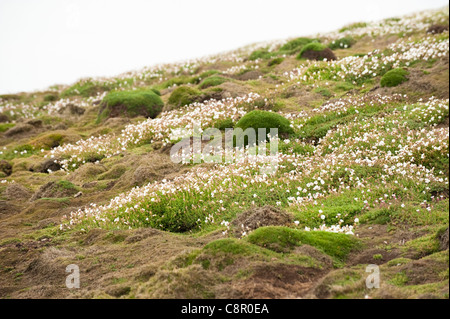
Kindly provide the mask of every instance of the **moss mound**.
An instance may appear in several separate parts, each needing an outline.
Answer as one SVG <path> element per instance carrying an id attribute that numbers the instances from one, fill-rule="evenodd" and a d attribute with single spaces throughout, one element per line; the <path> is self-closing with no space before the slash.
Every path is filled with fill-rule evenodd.
<path id="1" fill-rule="evenodd" d="M 257 133 L 259 128 L 266 128 L 267 133 L 269 133 L 271 128 L 277 128 L 279 134 L 293 134 L 293 129 L 291 128 L 289 120 L 280 115 L 276 113 L 265 111 L 255 110 L 248 113 L 240 119 L 236 125 L 237 128 L 240 128 L 245 131 L 248 128 L 253 128 Z"/>
<path id="2" fill-rule="evenodd" d="M 99 122 L 107 118 L 123 116 L 132 117 L 141 116 L 154 118 L 162 111 L 164 104 L 159 95 L 152 90 L 137 90 L 135 91 L 121 91 L 111 92 L 107 95 L 106 95 L 101 104 L 102 106 L 99 113 L 98 122 Z"/>
<path id="3" fill-rule="evenodd" d="M 170 96 L 168 102 L 174 108 L 182 107 L 183 106 L 188 105 L 197 101 L 199 101 L 202 93 L 198 90 L 194 88 L 187 86 L 180 86 L 173 91 Z"/>
<path id="4" fill-rule="evenodd" d="M 386 74 L 385 73 L 381 79 L 380 83 L 381 87 L 394 87 L 398 85 L 407 81 L 406 75 L 410 73 L 405 70 L 399 68 L 388 71 Z"/>

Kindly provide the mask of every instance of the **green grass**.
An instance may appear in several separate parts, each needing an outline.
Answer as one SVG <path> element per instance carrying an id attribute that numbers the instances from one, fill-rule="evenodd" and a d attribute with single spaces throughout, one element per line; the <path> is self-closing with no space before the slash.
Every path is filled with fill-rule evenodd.
<path id="1" fill-rule="evenodd" d="M 37 149 L 44 149 L 48 150 L 52 148 L 56 147 L 62 144 L 65 138 L 64 134 L 58 133 L 49 133 L 42 136 L 31 141 L 30 142 L 31 145 Z"/>
<path id="2" fill-rule="evenodd" d="M 152 90 L 136 90 L 134 91 L 117 91 L 108 93 L 103 100 L 102 103 L 103 108 L 99 114 L 97 121 L 98 123 L 107 118 L 112 114 L 115 116 L 122 116 L 124 115 L 132 117 L 140 115 L 147 117 L 154 118 L 162 111 L 164 104 L 159 95 L 158 95 Z"/>
<path id="3" fill-rule="evenodd" d="M 389 71 L 384 74 L 381 79 L 380 82 L 381 87 L 394 87 L 398 85 L 407 81 L 408 80 L 406 76 L 410 73 L 400 68 L 396 68 Z"/>

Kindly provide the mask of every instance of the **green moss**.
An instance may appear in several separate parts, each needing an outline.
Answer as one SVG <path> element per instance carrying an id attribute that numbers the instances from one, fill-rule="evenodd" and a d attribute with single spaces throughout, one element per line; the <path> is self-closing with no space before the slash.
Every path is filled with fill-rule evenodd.
<path id="1" fill-rule="evenodd" d="M 59 133 L 48 133 L 30 142 L 31 145 L 38 149 L 47 149 L 47 150 L 58 146 L 61 145 L 64 140 L 65 136 Z"/>
<path id="2" fill-rule="evenodd" d="M 206 71 L 201 73 L 199 77 L 202 79 L 204 79 L 213 75 L 216 74 L 220 73 L 219 71 L 215 70 L 208 70 Z"/>
<path id="3" fill-rule="evenodd" d="M 338 49 L 343 49 L 350 48 L 355 42 L 355 41 L 352 37 L 348 36 L 347 37 L 341 38 L 337 40 L 332 41 L 328 46 L 329 48 L 333 50 Z"/>
<path id="4" fill-rule="evenodd" d="M 405 77 L 410 73 L 405 70 L 398 68 L 389 71 L 385 73 L 381 79 L 380 83 L 381 87 L 393 87 L 398 85 L 409 80 Z"/>
<path id="5" fill-rule="evenodd" d="M 303 55 L 306 51 L 311 51 L 309 50 L 316 51 L 321 51 L 325 49 L 326 47 L 326 46 L 320 43 L 316 42 L 313 42 L 306 45 L 301 49 L 299 55 L 298 53 L 297 59 L 301 59 Z"/>
<path id="6" fill-rule="evenodd" d="M 412 261 L 411 259 L 407 258 L 395 258 L 397 259 L 390 260 L 387 264 L 388 267 L 393 267 L 402 265 L 407 264 Z"/>
<path id="7" fill-rule="evenodd" d="M 126 172 L 127 168 L 124 164 L 119 164 L 115 165 L 108 171 L 100 175 L 98 179 L 101 180 L 113 179 L 117 179 L 121 176 Z"/>
<path id="8" fill-rule="evenodd" d="M 198 101 L 198 100 L 202 93 L 198 90 L 194 88 L 187 86 L 181 86 L 177 88 L 171 93 L 171 94 L 169 98 L 168 103 L 176 107 L 180 107 L 191 104 L 192 103 Z"/>
<path id="9" fill-rule="evenodd" d="M 76 83 L 61 93 L 61 97 L 64 98 L 72 96 L 81 96 L 86 97 L 93 96 L 100 92 L 106 91 L 111 89 L 111 86 L 107 85 L 108 84 L 98 82 L 91 79 L 84 79 L 86 80 L 81 80 Z"/>
<path id="10" fill-rule="evenodd" d="M 315 247 L 326 254 L 334 258 L 336 261 L 341 262 L 345 260 L 351 251 L 359 247 L 359 242 L 353 237 L 349 235 L 318 231 L 306 232 L 308 231 L 300 231 L 286 227 L 271 226 L 269 227 L 262 227 L 257 229 L 249 234 L 248 239 L 253 244 L 280 252 L 287 252 L 291 250 L 296 246 L 307 244 Z"/>
<path id="11" fill-rule="evenodd" d="M 383 258 L 382 254 L 376 254 L 371 257 L 375 260 L 382 260 Z"/>
<path id="12" fill-rule="evenodd" d="M 15 126 L 17 124 L 13 123 L 0 123 L 0 133 L 2 133 Z"/>
<path id="13" fill-rule="evenodd" d="M 280 52 L 284 52 L 285 51 L 290 54 L 293 54 L 298 52 L 306 45 L 313 42 L 319 42 L 319 40 L 317 39 L 313 39 L 302 37 L 301 37 L 290 41 L 283 45 L 279 50 Z"/>
<path id="14" fill-rule="evenodd" d="M 240 128 L 245 131 L 248 128 L 254 128 L 257 134 L 259 128 L 266 128 L 266 132 L 269 133 L 271 128 L 278 128 L 278 134 L 293 134 L 293 129 L 291 128 L 289 120 L 280 115 L 276 113 L 265 111 L 255 110 L 248 113 L 240 119 L 236 125 L 237 128 Z"/>
<path id="15" fill-rule="evenodd" d="M 97 120 L 99 122 L 111 116 L 119 116 L 123 115 L 133 117 L 141 115 L 146 117 L 155 118 L 162 110 L 164 104 L 160 97 L 152 90 L 137 90 L 133 91 L 117 91 L 108 93 L 102 101 L 102 107 Z"/>
<path id="16" fill-rule="evenodd" d="M 46 102 L 52 102 L 58 100 L 58 95 L 56 94 L 48 94 L 44 96 L 43 100 Z"/>
<path id="17" fill-rule="evenodd" d="M 200 83 L 199 88 L 202 89 L 209 88 L 207 87 L 217 86 L 223 83 L 228 81 L 228 80 L 222 77 L 216 76 L 212 76 L 205 79 Z"/>
<path id="18" fill-rule="evenodd" d="M 367 26 L 367 23 L 363 22 L 357 22 L 344 27 L 339 30 L 340 33 L 342 33 L 346 31 L 353 30 L 358 28 L 362 28 Z"/>
<path id="19" fill-rule="evenodd" d="M 351 83 L 345 82 L 338 82 L 335 87 L 337 91 L 338 90 L 343 91 L 348 91 L 353 89 L 354 87 Z"/>

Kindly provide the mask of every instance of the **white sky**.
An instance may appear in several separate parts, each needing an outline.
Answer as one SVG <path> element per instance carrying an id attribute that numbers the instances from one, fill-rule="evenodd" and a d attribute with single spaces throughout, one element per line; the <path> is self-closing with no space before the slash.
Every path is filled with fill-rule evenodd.
<path id="1" fill-rule="evenodd" d="M 297 0 L 160 0 L 156 1 L 124 0 L 0 0 L 0 94 L 42 89 L 57 83 L 70 84 L 83 77 L 92 76 L 110 76 L 157 63 L 178 61 L 231 50 L 255 42 L 299 36 L 334 30 L 351 22 L 376 20 L 410 13 L 426 9 L 441 8 L 449 3 L 445 0 L 332 0 L 328 1 L 314 0 L 303 1 Z"/>

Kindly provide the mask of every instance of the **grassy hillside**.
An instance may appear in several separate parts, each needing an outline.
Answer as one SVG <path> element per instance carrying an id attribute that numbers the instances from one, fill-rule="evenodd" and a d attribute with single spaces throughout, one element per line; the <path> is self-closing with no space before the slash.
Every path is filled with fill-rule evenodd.
<path id="1" fill-rule="evenodd" d="M 371 23 L 359 22 L 325 34 L 251 45 L 234 51 L 190 61 L 148 67 L 111 78 L 83 79 L 69 86 L 57 85 L 45 91 L 0 95 L 0 298 L 448 298 L 449 154 L 449 7 Z M 264 128 L 279 127 L 278 146 L 278 166 L 274 174 L 261 173 L 270 158 L 251 154 L 250 148 L 228 162 L 174 163 L 170 157 L 171 147 L 180 140 L 173 130 L 196 136 L 198 129 L 218 128 L 224 135 L 227 128 Z M 66 267 L 72 263 L 80 267 L 81 289 L 65 288 Z M 366 265 L 380 265 L 381 284 L 379 289 L 366 288 Z"/>

